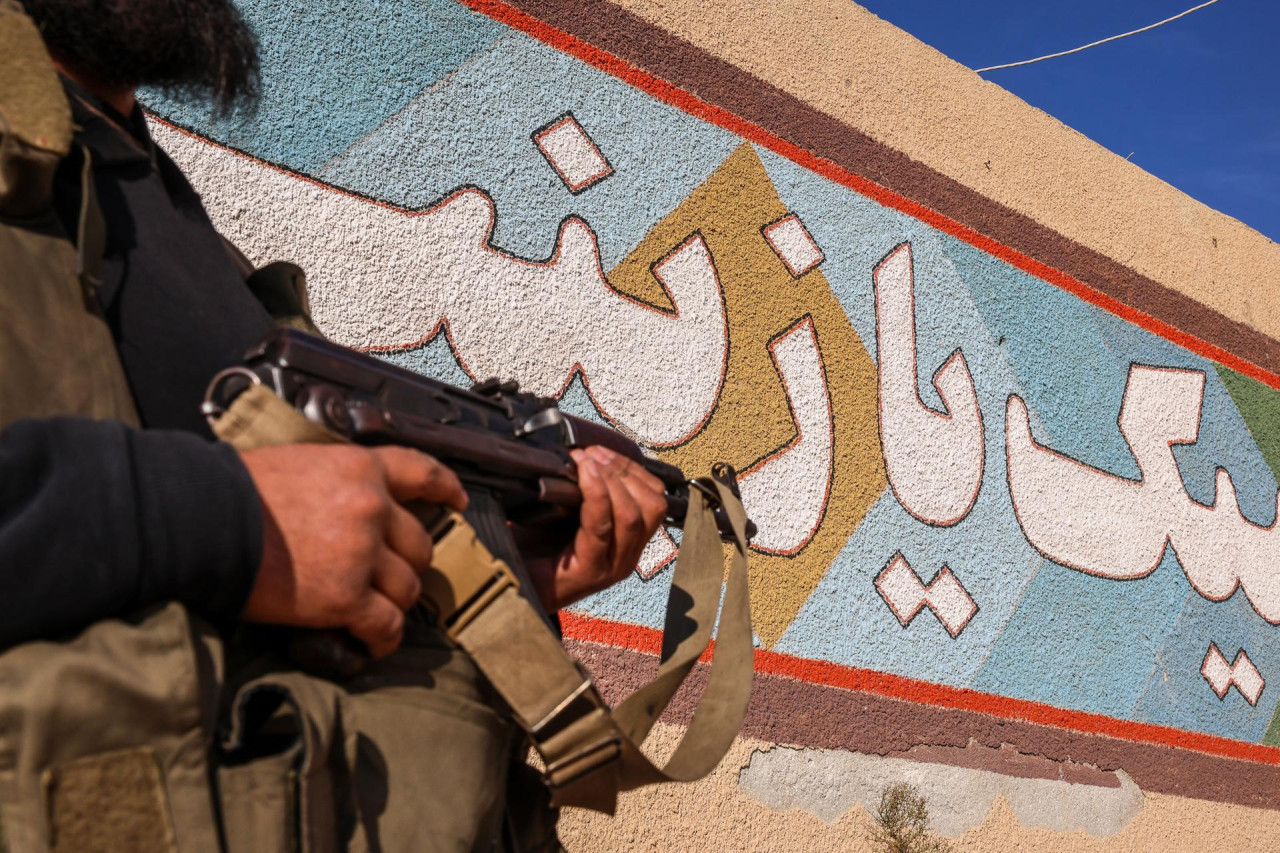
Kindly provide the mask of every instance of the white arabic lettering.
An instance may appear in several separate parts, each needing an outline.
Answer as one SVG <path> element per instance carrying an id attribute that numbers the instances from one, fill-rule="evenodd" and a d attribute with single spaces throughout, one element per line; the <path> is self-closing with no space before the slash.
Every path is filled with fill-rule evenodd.
<path id="1" fill-rule="evenodd" d="M 652 446 L 671 446 L 687 440 L 707 421 L 718 400 L 727 363 L 728 334 L 720 282 L 710 253 L 701 235 L 693 234 L 653 268 L 676 310 L 668 311 L 636 301 L 613 289 L 602 271 L 596 237 L 585 222 L 573 216 L 562 222 L 554 254 L 547 262 L 522 260 L 490 245 L 496 218 L 493 200 L 479 189 L 460 189 L 424 212 L 397 210 L 280 170 L 156 123 L 152 133 L 205 196 L 213 223 L 257 263 L 285 256 L 307 269 L 315 321 L 332 338 L 347 345 L 381 349 L 407 348 L 444 331 L 461 366 L 474 380 L 495 376 L 517 380 L 527 392 L 558 396 L 579 373 L 601 414 Z M 228 185 L 242 190 L 230 196 L 214 190 Z"/>
<path id="2" fill-rule="evenodd" d="M 769 348 L 785 390 L 796 431 L 793 441 L 741 473 L 740 486 L 744 506 L 760 529 L 750 546 L 761 553 L 792 555 L 799 553 L 814 536 L 825 514 L 830 492 L 834 455 L 833 421 L 826 376 L 813 319 L 807 315 L 770 343 Z"/>
<path id="3" fill-rule="evenodd" d="M 1268 622 L 1280 624 L 1280 539 L 1275 524 L 1262 528 L 1242 516 L 1228 471 L 1217 469 L 1215 502 L 1208 506 L 1195 502 L 1187 493 L 1172 452 L 1173 445 L 1197 441 L 1206 376 L 1198 371 L 1135 365 L 1131 367 L 1117 424 L 1139 467 L 1140 479 L 1130 480 L 1084 464 L 1037 443 L 1031 435 L 1027 407 L 1021 398 L 1012 395 L 1007 402 L 1006 437 L 1009 485 L 1015 513 L 1029 542 L 1043 555 L 1063 565 L 1108 579 L 1143 578 L 1158 566 L 1167 546 L 1171 546 L 1190 583 L 1202 597 L 1216 601 L 1226 599 L 1240 586 L 1256 611 Z"/>
<path id="4" fill-rule="evenodd" d="M 945 526 L 956 524 L 969 513 L 977 499 L 984 468 L 983 426 L 974 383 L 962 352 L 958 348 L 934 375 L 933 384 L 944 406 L 944 414 L 925 407 L 918 390 L 913 267 L 910 243 L 904 243 L 887 256 L 874 270 L 880 437 L 888 481 L 900 504 L 915 517 L 930 524 Z"/>

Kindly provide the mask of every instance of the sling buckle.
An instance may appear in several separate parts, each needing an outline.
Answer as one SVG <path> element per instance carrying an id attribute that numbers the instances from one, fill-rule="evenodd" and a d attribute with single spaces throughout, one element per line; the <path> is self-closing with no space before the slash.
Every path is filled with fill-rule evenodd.
<path id="1" fill-rule="evenodd" d="M 573 720 L 563 720 L 559 719 L 575 702 L 592 690 L 593 686 L 589 678 L 584 677 L 583 681 L 539 721 L 529 726 L 527 730 L 532 737 L 540 741 L 545 740 L 546 736 L 562 729 Z M 597 707 L 596 703 L 590 703 L 591 708 Z"/>
<path id="2" fill-rule="evenodd" d="M 447 634 L 453 639 L 509 587 L 518 587 L 518 582 L 505 564 L 494 560 L 493 565 L 496 569 L 477 591 L 453 613 L 445 616 L 444 625 Z"/>
<path id="3" fill-rule="evenodd" d="M 543 775 L 544 781 L 553 792 L 570 784 L 588 775 L 618 759 L 622 752 L 622 741 L 620 735 L 615 732 L 603 736 L 584 747 L 574 750 L 568 755 L 553 762 L 548 763 Z"/>
<path id="4" fill-rule="evenodd" d="M 518 589 L 519 582 L 506 564 L 494 557 L 480 540 L 474 528 L 455 512 L 449 512 L 442 518 L 431 520 L 423 518 L 435 538 L 432 563 L 428 570 L 421 575 L 422 585 L 421 599 L 440 621 L 450 639 L 458 642 L 459 635 L 509 589 Z"/>
<path id="5" fill-rule="evenodd" d="M 526 726 L 526 731 L 546 761 L 544 780 L 553 789 L 565 786 L 616 760 L 622 753 L 622 738 L 608 715 L 607 707 L 587 675 L 578 667 L 583 676 L 580 683 L 539 720 Z M 558 742 L 562 745 L 550 751 L 557 753 L 563 750 L 564 754 L 554 759 L 547 756 L 543 747 Z M 563 743 L 569 741 L 567 749 Z"/>
<path id="6" fill-rule="evenodd" d="M 570 691 L 549 711 L 539 720 L 535 722 L 520 720 L 520 724 L 539 748 L 564 732 L 584 721 L 594 713 L 604 714 L 607 718 L 607 707 L 588 676 L 579 664 L 573 662 L 582 678 L 581 682 Z"/>

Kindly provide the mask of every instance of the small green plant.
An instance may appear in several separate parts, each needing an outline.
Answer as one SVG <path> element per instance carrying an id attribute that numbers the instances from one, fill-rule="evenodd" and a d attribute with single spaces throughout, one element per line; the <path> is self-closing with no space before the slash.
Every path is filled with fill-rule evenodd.
<path id="1" fill-rule="evenodd" d="M 928 812 L 926 800 L 915 787 L 907 783 L 898 783 L 882 790 L 880 802 L 874 817 L 876 824 L 868 835 L 874 849 L 883 853 L 951 853 L 950 845 L 927 832 Z"/>

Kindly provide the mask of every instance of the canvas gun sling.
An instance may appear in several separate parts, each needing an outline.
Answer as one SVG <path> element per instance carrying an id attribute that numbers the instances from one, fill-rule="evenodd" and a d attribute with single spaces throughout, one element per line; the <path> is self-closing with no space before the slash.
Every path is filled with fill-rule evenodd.
<path id="1" fill-rule="evenodd" d="M 438 618 L 450 639 L 466 652 L 509 706 L 514 717 L 541 756 L 554 805 L 582 807 L 613 814 L 618 792 L 665 781 L 691 781 L 710 773 L 728 750 L 745 716 L 753 675 L 753 641 L 749 612 L 744 511 L 740 500 L 721 482 L 710 478 L 699 482 L 729 514 L 734 532 L 729 573 L 725 579 L 722 545 L 714 516 L 715 504 L 698 488 L 691 489 L 689 510 L 668 601 L 661 663 L 657 676 L 611 711 L 578 663 L 566 651 L 530 601 L 520 594 L 518 582 L 508 566 L 491 555 L 469 523 L 456 513 L 448 513 L 430 526 L 435 540 L 432 565 L 423 576 L 423 602 Z M 243 392 L 213 424 L 218 437 L 242 450 L 285 443 L 338 443 L 346 440 L 311 422 L 265 387 L 255 386 Z M 726 584 L 708 683 L 682 741 L 661 769 L 641 752 L 640 746 L 713 637 L 723 578 Z M 676 613 L 671 604 L 687 594 L 690 605 Z M 681 636 L 676 626 L 693 624 L 693 629 Z"/>

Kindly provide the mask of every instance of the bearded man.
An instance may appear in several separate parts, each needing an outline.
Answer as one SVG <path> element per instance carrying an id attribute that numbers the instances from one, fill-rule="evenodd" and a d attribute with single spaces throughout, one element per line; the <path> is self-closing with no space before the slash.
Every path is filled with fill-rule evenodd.
<path id="1" fill-rule="evenodd" d="M 217 235 L 188 181 L 151 139 L 134 92 L 145 85 L 212 100 L 223 110 L 251 108 L 259 89 L 255 39 L 230 0 L 21 0 L 30 21 L 8 0 L 0 0 L 0 33 L 17 41 L 33 20 L 58 72 L 74 124 L 72 153 L 61 160 L 52 184 L 50 233 L 83 244 L 94 195 L 105 225 L 85 303 L 109 330 L 138 423 L 81 417 L 13 418 L 49 410 L 38 399 L 0 407 L 9 422 L 0 436 L 0 648 L 15 648 L 0 660 L 23 677 L 0 713 L 0 805 L 14 849 L 115 849 L 127 838 L 132 849 L 277 849 L 303 841 L 311 849 L 336 849 L 360 837 L 371 849 L 512 850 L 520 843 L 502 802 L 512 733 L 475 670 L 430 627 L 405 623 L 432 553 L 432 540 L 403 505 L 420 499 L 463 509 L 467 498 L 454 474 L 429 456 L 407 449 L 295 444 L 240 452 L 213 440 L 198 408 L 213 373 L 235 362 L 275 321 L 246 280 L 245 261 Z M 666 510 L 661 483 L 619 455 L 575 452 L 584 499 L 579 527 L 534 581 L 545 608 L 553 610 L 625 577 Z M 284 676 L 233 702 L 229 692 L 250 679 L 237 674 L 233 654 L 209 653 L 246 623 L 343 628 L 383 665 L 340 695 Z M 411 760 L 432 767 L 428 778 L 364 731 L 395 700 L 426 709 Z M 414 788 L 421 834 L 407 842 L 403 826 L 385 822 L 398 796 L 393 786 L 436 778 L 434 789 Z M 134 793 L 166 803 L 139 823 L 114 821 L 115 794 Z M 269 746 L 290 713 L 295 739 L 329 725 L 306 755 Z M 23 105 L 12 87 L 0 56 L 0 142 Z M 307 778 L 336 755 L 350 777 L 307 789 Z M 118 732 L 125 714 L 156 739 L 134 744 Z M 262 786 L 267 758 L 282 767 L 287 791 Z M 0 335 L 14 334 L 32 319 L 12 314 L 0 319 Z M 66 722 L 56 738 L 31 735 L 37 722 Z M 158 619 L 177 632 L 173 649 L 156 642 Z M 0 227 L 29 227 L 0 208 Z M 0 293 L 19 287 L 0 264 Z M 357 706 L 344 730 L 333 715 Z M 99 715 L 84 717 L 82 706 L 101 700 Z M 261 805 L 275 798 L 292 804 L 275 812 Z M 153 720 L 166 701 L 182 710 Z M 75 348 L 78 341 L 54 339 L 43 346 Z M 378 700 L 353 706 L 348 696 L 368 694 Z M 41 791 L 23 790 L 33 774 L 39 775 Z M 57 753 L 82 737 L 77 755 Z M 291 813 L 293 827 L 271 825 Z M 130 759 L 103 763 L 101 753 Z"/>

